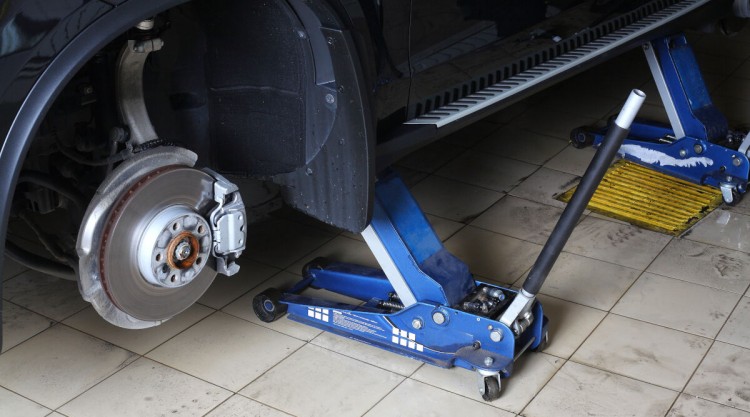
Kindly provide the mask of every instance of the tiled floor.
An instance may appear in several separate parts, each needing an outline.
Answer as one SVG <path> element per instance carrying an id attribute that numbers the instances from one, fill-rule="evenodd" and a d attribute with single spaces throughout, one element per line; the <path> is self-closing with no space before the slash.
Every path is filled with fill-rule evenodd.
<path id="1" fill-rule="evenodd" d="M 750 416 L 750 202 L 750 197 L 737 207 L 718 209 L 681 238 L 674 238 L 590 214 L 584 216 L 539 296 L 550 319 L 551 343 L 545 352 L 522 356 L 500 399 L 490 404 L 479 400 L 474 374 L 460 369 L 443 370 L 282 319 L 272 324 L 260 322 L 251 311 L 252 296 L 268 286 L 285 287 L 298 280 L 302 264 L 319 255 L 375 266 L 375 261 L 360 238 L 287 213 L 251 227 L 252 240 L 237 278 L 220 277 L 199 303 L 160 327 L 140 331 L 117 329 L 104 322 L 79 296 L 76 284 L 43 276 L 8 262 L 3 272 L 4 350 L 0 357 L 0 416 L 121 416 L 179 415 L 198 416 L 510 416 L 547 417 L 570 416 Z M 577 182 L 593 152 L 571 149 L 566 140 L 570 128 L 608 118 L 633 86 L 654 93 L 643 58 L 637 50 L 492 116 L 401 161 L 398 167 L 449 249 L 468 263 L 477 277 L 518 286 L 543 246 L 563 206 L 554 196 Z M 730 40 L 713 35 L 694 35 L 696 50 L 716 99 L 735 125 L 750 122 L 750 30 Z M 663 115 L 653 94 L 643 112 L 649 115 Z"/>

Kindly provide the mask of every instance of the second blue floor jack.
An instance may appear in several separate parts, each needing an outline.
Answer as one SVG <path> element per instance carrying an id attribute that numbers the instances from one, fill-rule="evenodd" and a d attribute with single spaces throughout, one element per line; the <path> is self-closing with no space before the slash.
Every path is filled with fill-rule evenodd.
<path id="1" fill-rule="evenodd" d="M 475 280 L 465 264 L 445 249 L 403 181 L 394 172 L 386 172 L 377 179 L 372 221 L 362 235 L 380 265 L 380 269 L 320 259 L 313 260 L 303 268 L 303 280 L 287 291 L 269 288 L 253 298 L 253 310 L 262 321 L 271 322 L 287 313 L 290 319 L 396 353 L 446 368 L 457 366 L 478 372 L 478 389 L 484 399 L 490 401 L 500 397 L 501 379 L 510 376 L 515 359 L 528 350 L 542 350 L 548 341 L 548 320 L 536 296 L 619 148 L 646 95 L 634 89 L 607 135 L 521 288 L 513 289 Z M 359 300 L 359 304 L 348 304 L 302 295 L 306 288 L 324 289 Z"/>
<path id="2" fill-rule="evenodd" d="M 702 76 L 695 56 L 684 34 L 659 38 L 643 45 L 643 50 L 669 120 L 669 125 L 645 120 L 635 120 L 620 150 L 620 154 L 625 158 L 660 172 L 698 184 L 720 188 L 725 204 L 736 205 L 747 190 L 750 172 L 748 153 L 750 149 L 750 134 L 730 130 L 725 116 L 714 106 Z M 571 141 L 575 147 L 599 146 L 607 130 L 582 127 L 571 132 Z"/>

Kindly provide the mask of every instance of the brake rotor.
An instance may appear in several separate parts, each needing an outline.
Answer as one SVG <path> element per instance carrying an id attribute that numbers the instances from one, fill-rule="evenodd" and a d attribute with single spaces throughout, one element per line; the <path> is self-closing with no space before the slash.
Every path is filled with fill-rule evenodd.
<path id="1" fill-rule="evenodd" d="M 99 251 L 100 278 L 107 295 L 116 306 L 125 313 L 137 319 L 147 321 L 161 321 L 176 315 L 194 303 L 208 288 L 216 275 L 211 256 L 211 232 L 206 218 L 214 202 L 211 197 L 214 178 L 207 173 L 190 167 L 171 166 L 151 172 L 128 189 L 116 202 L 107 221 Z"/>

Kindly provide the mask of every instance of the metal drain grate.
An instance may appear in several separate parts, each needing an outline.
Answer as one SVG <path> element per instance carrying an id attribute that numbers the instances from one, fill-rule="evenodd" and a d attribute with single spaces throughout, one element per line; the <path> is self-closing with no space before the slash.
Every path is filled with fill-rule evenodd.
<path id="1" fill-rule="evenodd" d="M 722 199 L 720 190 L 706 186 L 701 186 L 666 175 L 625 160 L 620 160 L 611 166 L 588 206 L 589 210 L 617 219 L 626 221 L 651 230 L 673 235 L 678 235 L 686 230 L 721 204 Z M 574 187 L 556 198 L 561 201 L 568 202 L 576 188 Z"/>

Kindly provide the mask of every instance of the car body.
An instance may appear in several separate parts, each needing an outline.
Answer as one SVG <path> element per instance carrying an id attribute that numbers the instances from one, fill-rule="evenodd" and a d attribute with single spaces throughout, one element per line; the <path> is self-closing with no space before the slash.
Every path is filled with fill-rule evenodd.
<path id="1" fill-rule="evenodd" d="M 285 203 L 323 222 L 357 233 L 369 223 L 376 175 L 402 156 L 502 108 L 659 35 L 728 16 L 732 2 L 723 0 L 582 1 L 446 0 L 277 0 L 273 1 L 99 0 L 5 0 L 0 6 L 0 134 L 3 139 L 0 155 L 0 242 L 5 242 L 9 221 L 28 211 L 35 219 L 72 206 L 63 201 L 79 199 L 85 206 L 98 197 L 118 161 L 111 161 L 106 168 L 81 168 L 70 155 L 59 155 L 61 147 L 90 156 L 100 154 L 109 146 L 125 146 L 126 141 L 112 142 L 112 132 L 122 132 L 122 99 L 116 99 L 118 54 L 129 40 L 163 40 L 165 47 L 142 66 L 143 106 L 159 137 L 147 147 L 172 146 L 193 150 L 199 164 L 225 175 L 258 178 L 278 186 Z M 62 258 L 71 260 L 70 270 L 80 275 L 81 238 L 83 207 L 78 207 L 52 234 L 60 243 L 58 256 L 33 258 L 41 269 L 53 270 Z M 625 28 L 643 27 L 608 43 L 604 41 Z M 678 11 L 646 24 L 662 11 Z M 125 327 L 146 327 L 144 323 L 137 325 L 109 320 Z"/>

